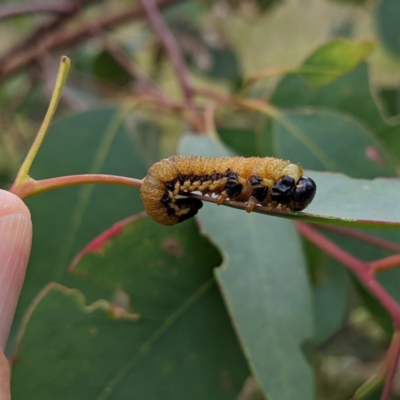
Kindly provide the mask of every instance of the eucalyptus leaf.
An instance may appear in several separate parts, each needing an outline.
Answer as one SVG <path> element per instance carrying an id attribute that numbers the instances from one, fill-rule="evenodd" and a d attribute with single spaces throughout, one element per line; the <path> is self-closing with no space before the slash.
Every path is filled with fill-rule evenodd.
<path id="1" fill-rule="evenodd" d="M 244 350 L 254 374 L 269 400 L 313 399 L 314 395 L 314 380 L 312 370 L 302 353 L 301 347 L 306 340 L 312 336 L 312 310 L 310 293 L 301 243 L 292 223 L 275 219 L 266 220 L 256 215 L 237 212 L 224 207 L 206 204 L 199 215 L 203 230 L 219 247 L 224 255 L 223 263 L 216 273 L 228 308 L 236 326 Z M 216 144 L 209 138 L 186 136 L 182 142 L 180 151 L 184 154 L 196 154 L 204 156 L 215 155 Z M 229 154 L 219 144 L 220 156 Z"/>

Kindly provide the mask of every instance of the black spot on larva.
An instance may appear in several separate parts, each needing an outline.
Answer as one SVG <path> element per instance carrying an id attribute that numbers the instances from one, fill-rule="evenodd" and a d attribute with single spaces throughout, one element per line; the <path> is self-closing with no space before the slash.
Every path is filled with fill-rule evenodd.
<path id="1" fill-rule="evenodd" d="M 218 180 L 222 178 L 222 174 L 217 172 L 218 171 L 213 171 L 213 173 L 211 175 L 211 179 L 213 182 Z"/>
<path id="2" fill-rule="evenodd" d="M 178 179 L 181 185 L 184 183 L 187 178 L 186 177 L 186 176 L 179 173 L 178 174 Z"/>
<path id="3" fill-rule="evenodd" d="M 171 199 L 167 193 L 166 192 L 160 200 L 161 203 L 165 205 L 170 203 L 171 201 Z"/>
<path id="4" fill-rule="evenodd" d="M 210 180 L 211 179 L 209 175 L 203 174 L 200 176 L 200 180 L 202 184 L 203 183 Z"/>
<path id="5" fill-rule="evenodd" d="M 184 198 L 180 198 L 176 200 L 175 204 L 179 207 L 182 212 L 183 213 L 179 216 L 178 223 L 182 222 L 196 215 L 198 211 L 203 205 L 202 201 L 195 198 L 187 197 Z"/>
<path id="6" fill-rule="evenodd" d="M 172 191 L 173 189 L 174 191 L 176 180 L 170 180 L 172 181 L 165 182 L 165 186 L 167 189 Z"/>
<path id="7" fill-rule="evenodd" d="M 236 173 L 231 171 L 229 168 L 222 176 L 225 178 L 232 179 L 238 179 L 236 178 L 240 175 Z"/>
<path id="8" fill-rule="evenodd" d="M 171 216 L 175 214 L 175 210 L 168 205 L 166 205 L 166 209 L 168 216 Z"/>
<path id="9" fill-rule="evenodd" d="M 249 178 L 249 183 L 253 186 L 258 185 L 263 179 L 259 177 L 258 177 L 253 176 Z"/>
<path id="10" fill-rule="evenodd" d="M 231 199 L 241 193 L 243 186 L 243 185 L 239 183 L 234 179 L 230 179 L 227 183 L 225 189 L 226 192 Z"/>
<path id="11" fill-rule="evenodd" d="M 265 186 L 260 186 L 255 188 L 254 188 L 252 192 L 252 196 L 256 198 L 260 203 L 264 201 L 266 199 L 268 191 L 268 188 Z"/>
<path id="12" fill-rule="evenodd" d="M 282 204 L 287 204 L 291 198 L 292 193 L 295 187 L 295 182 L 293 178 L 289 176 L 285 176 L 278 180 L 272 188 L 272 194 L 271 196 L 272 200 Z"/>

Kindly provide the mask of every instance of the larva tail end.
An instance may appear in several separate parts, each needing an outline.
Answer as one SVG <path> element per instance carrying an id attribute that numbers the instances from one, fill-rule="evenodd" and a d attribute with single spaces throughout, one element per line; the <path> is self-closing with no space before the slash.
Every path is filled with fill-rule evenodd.
<path id="1" fill-rule="evenodd" d="M 184 197 L 186 198 L 181 198 L 176 200 L 176 205 L 179 209 L 179 213 L 178 223 L 185 221 L 195 216 L 200 208 L 202 208 L 203 204 L 201 200 L 195 198 L 187 197 L 189 198 Z"/>

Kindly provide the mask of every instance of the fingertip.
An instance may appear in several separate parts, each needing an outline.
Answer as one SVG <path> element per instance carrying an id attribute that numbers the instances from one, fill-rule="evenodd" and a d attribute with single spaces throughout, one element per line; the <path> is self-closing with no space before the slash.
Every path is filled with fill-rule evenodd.
<path id="1" fill-rule="evenodd" d="M 26 268 L 28 261 L 31 247 L 32 235 L 32 223 L 29 210 L 20 198 L 9 192 L 0 189 L 0 350 L 5 347 L 25 275 Z"/>
<path id="2" fill-rule="evenodd" d="M 13 214 L 21 214 L 29 218 L 31 217 L 29 209 L 21 199 L 12 193 L 8 191 L 0 189 L 0 217 Z"/>

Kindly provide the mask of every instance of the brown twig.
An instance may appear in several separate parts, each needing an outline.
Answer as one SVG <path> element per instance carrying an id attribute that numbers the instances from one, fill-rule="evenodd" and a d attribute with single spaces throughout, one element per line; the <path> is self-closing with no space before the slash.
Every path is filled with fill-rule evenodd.
<path id="1" fill-rule="evenodd" d="M 115 61 L 131 75 L 131 77 L 137 80 L 140 88 L 146 90 L 147 92 L 151 92 L 163 97 L 167 97 L 150 77 L 149 77 L 138 68 L 135 63 L 132 62 L 123 51 L 108 38 L 105 31 L 99 25 L 95 26 L 94 24 L 89 26 L 89 29 L 91 29 L 94 36 L 100 40 L 103 47 L 114 59 Z"/>
<path id="2" fill-rule="evenodd" d="M 164 47 L 165 50 L 169 57 L 181 86 L 182 91 L 187 104 L 191 104 L 191 100 L 193 95 L 193 90 L 188 79 L 188 72 L 179 47 L 174 36 L 160 14 L 156 2 L 153 0 L 141 0 L 141 3 L 153 28 L 157 34 Z"/>
<path id="3" fill-rule="evenodd" d="M 27 3 L 25 4 L 15 4 L 2 6 L 0 9 L 0 20 L 3 20 L 23 15 L 39 13 L 62 14 L 73 14 L 81 7 L 77 4 L 69 4 L 63 5 L 31 3 Z"/>
<path id="4" fill-rule="evenodd" d="M 58 17 L 58 20 L 37 29 L 37 31 L 12 49 L 12 51 L 5 55 L 0 60 L 0 80 L 25 68 L 34 65 L 36 61 L 43 53 L 64 49 L 92 36 L 92 30 L 87 23 L 73 31 L 59 28 L 71 15 L 63 15 Z M 105 29 L 112 29 L 130 21 L 144 16 L 146 11 L 141 7 L 135 7 L 130 9 L 124 10 L 117 14 L 99 19 L 95 24 Z M 178 3 L 183 0 L 161 0 L 157 3 L 159 8 L 164 8 L 170 5 Z M 61 17 L 64 17 L 60 22 Z"/>
<path id="5" fill-rule="evenodd" d="M 54 34 L 63 27 L 63 26 L 80 12 L 83 10 L 86 5 L 99 1 L 100 0 L 81 0 L 78 7 L 77 7 L 72 11 L 68 14 L 59 14 L 49 21 L 44 23 L 40 25 L 31 33 L 19 43 L 13 46 L 9 51 L 2 55 L 0 65 L 7 61 L 7 60 L 16 56 L 20 53 L 27 51 L 41 42 L 50 35 Z"/>

